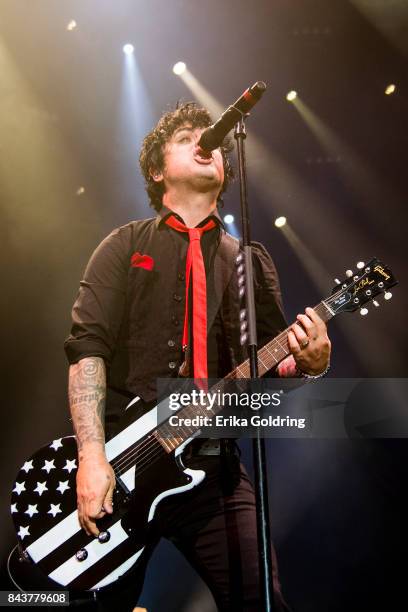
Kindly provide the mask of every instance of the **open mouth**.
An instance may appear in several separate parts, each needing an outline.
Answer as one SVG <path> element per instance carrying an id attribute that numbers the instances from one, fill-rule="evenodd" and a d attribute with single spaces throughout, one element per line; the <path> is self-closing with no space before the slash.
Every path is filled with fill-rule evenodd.
<path id="1" fill-rule="evenodd" d="M 212 157 L 206 158 L 199 156 L 195 156 L 194 158 L 196 162 L 202 165 L 208 165 L 212 163 Z"/>
<path id="2" fill-rule="evenodd" d="M 211 151 L 206 151 L 197 146 L 195 151 L 194 158 L 198 163 L 207 164 L 211 163 L 213 159 Z"/>

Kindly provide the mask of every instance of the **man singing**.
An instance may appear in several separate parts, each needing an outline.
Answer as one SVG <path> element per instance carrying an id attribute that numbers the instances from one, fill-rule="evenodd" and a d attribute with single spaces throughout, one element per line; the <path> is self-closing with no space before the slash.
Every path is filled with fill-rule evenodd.
<path id="1" fill-rule="evenodd" d="M 157 213 L 155 218 L 132 222 L 115 230 L 98 246 L 88 263 L 72 313 L 73 323 L 65 348 L 69 361 L 69 399 L 78 448 L 77 492 L 79 521 L 88 534 L 99 535 L 97 520 L 111 513 L 115 479 L 113 471 L 105 456 L 105 402 L 107 386 L 127 397 L 140 396 L 145 402 L 155 399 L 157 379 L 176 375 L 181 365 L 197 378 L 222 378 L 246 357 L 240 344 L 239 297 L 234 264 L 238 249 L 237 241 L 227 234 L 217 209 L 217 202 L 233 177 L 226 145 L 207 154 L 198 145 L 201 133 L 211 122 L 208 112 L 191 102 L 163 115 L 143 143 L 139 159 L 150 201 Z M 220 611 L 260 611 L 260 602 L 255 504 L 253 489 L 239 458 L 235 441 L 197 440 L 184 451 L 184 462 L 190 467 L 203 469 L 207 475 L 203 483 L 187 493 L 170 497 L 159 506 L 156 534 L 149 544 L 142 564 L 122 580 L 120 591 L 121 610 L 132 609 L 139 597 L 148 558 L 161 535 L 171 540 L 185 556 L 209 587 Z M 287 336 L 292 355 L 279 364 L 275 376 L 321 376 L 329 366 L 330 346 L 325 324 L 312 309 L 306 309 Z M 285 329 L 278 278 L 273 262 L 262 245 L 253 243 L 253 256 L 258 342 L 260 347 Z M 98 596 L 98 610 L 117 609 L 118 589 L 107 589 Z M 274 558 L 274 588 L 277 611 L 287 610 L 281 592 Z"/>

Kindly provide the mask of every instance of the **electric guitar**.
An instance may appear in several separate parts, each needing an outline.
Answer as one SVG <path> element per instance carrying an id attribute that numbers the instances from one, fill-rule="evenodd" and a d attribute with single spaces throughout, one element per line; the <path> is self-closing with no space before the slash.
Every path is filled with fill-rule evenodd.
<path id="1" fill-rule="evenodd" d="M 143 405 L 139 398 L 134 398 L 126 411 L 130 421 L 106 444 L 106 453 L 116 475 L 116 489 L 114 495 L 114 512 L 99 521 L 100 537 L 87 536 L 78 523 L 76 489 L 77 451 L 75 436 L 57 439 L 43 447 L 26 461 L 17 475 L 11 498 L 11 511 L 22 556 L 36 564 L 56 585 L 70 590 L 91 591 L 105 587 L 130 570 L 142 557 L 157 509 L 164 498 L 191 490 L 205 479 L 205 471 L 186 468 L 182 461 L 182 452 L 199 432 L 198 428 L 171 429 L 167 420 L 159 424 L 157 405 Z M 356 273 L 337 285 L 330 296 L 313 308 L 325 322 L 342 312 L 360 310 L 361 314 L 366 314 L 365 305 L 381 293 L 387 300 L 391 295 L 388 289 L 397 283 L 391 271 L 377 259 L 373 259 Z M 258 351 L 260 377 L 290 354 L 286 329 Z M 247 359 L 219 382 L 250 377 L 250 365 Z M 194 416 L 201 409 L 190 405 L 179 410 L 178 415 Z M 212 414 L 219 412 L 222 408 L 214 406 Z M 143 415 L 132 419 L 133 411 Z M 137 504 L 133 502 L 135 492 Z"/>

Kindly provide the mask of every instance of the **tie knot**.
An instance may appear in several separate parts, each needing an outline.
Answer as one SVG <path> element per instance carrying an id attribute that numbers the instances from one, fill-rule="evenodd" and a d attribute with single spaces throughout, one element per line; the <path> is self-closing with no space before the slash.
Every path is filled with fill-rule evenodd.
<path id="1" fill-rule="evenodd" d="M 188 229 L 189 237 L 190 241 L 199 240 L 201 239 L 201 236 L 203 232 L 203 229 L 199 228 L 190 228 Z"/>

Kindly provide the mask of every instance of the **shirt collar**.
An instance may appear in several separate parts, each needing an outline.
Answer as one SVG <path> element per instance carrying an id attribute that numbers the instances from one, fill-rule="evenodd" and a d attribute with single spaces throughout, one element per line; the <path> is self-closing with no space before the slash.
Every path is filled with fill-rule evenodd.
<path id="1" fill-rule="evenodd" d="M 169 216 L 173 215 L 180 221 L 184 224 L 184 220 L 176 213 L 170 209 L 163 205 L 159 211 L 156 220 L 156 226 L 158 227 L 162 226 L 162 225 Z M 225 227 L 217 208 L 216 207 L 215 211 L 198 224 L 197 228 L 207 223 L 211 218 L 215 221 L 219 227 L 225 230 Z"/>

